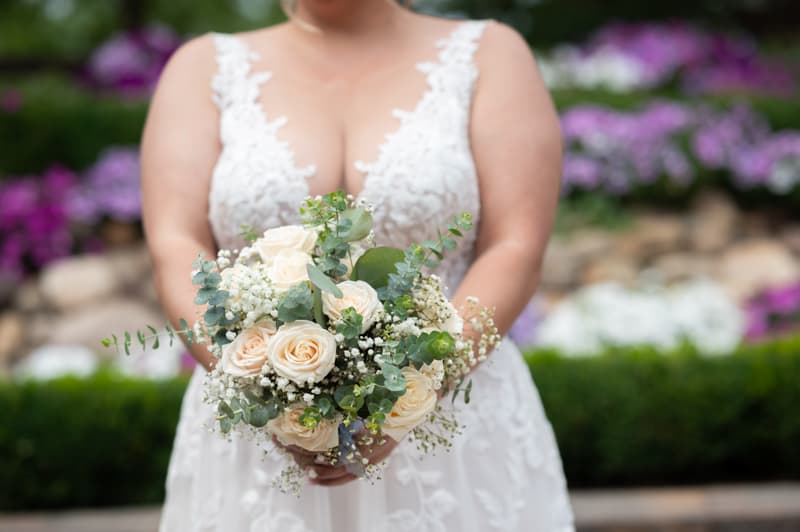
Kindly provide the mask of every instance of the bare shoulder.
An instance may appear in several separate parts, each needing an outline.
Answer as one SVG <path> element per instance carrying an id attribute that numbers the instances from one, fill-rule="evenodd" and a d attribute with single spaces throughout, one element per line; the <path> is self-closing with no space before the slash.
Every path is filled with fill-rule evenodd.
<path id="1" fill-rule="evenodd" d="M 197 87 L 198 83 L 210 80 L 216 69 L 216 49 L 213 39 L 213 34 L 208 33 L 191 39 L 180 46 L 170 58 L 161 76 L 159 83 L 159 91 L 167 90 L 186 86 Z"/>
<path id="2" fill-rule="evenodd" d="M 214 33 L 208 33 L 191 39 L 181 45 L 171 57 L 167 66 L 174 70 L 187 71 L 208 70 L 213 68 L 215 63 L 216 48 L 214 42 Z"/>
<path id="3" fill-rule="evenodd" d="M 536 63 L 532 51 L 523 36 L 514 28 L 506 24 L 489 19 L 486 24 L 479 49 L 476 53 L 476 61 L 480 67 L 491 68 L 497 65 L 512 69 L 522 69 L 522 72 L 536 70 Z"/>

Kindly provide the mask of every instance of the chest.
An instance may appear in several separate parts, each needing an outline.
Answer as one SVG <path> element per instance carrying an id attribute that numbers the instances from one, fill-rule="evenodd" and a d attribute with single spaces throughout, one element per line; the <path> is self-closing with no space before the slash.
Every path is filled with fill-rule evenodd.
<path id="1" fill-rule="evenodd" d="M 469 142 L 469 123 L 472 93 L 477 73 L 466 39 L 442 43 L 439 61 L 418 63 L 414 77 L 409 76 L 395 86 L 333 87 L 311 90 L 301 84 L 277 83 L 270 72 L 252 69 L 252 54 L 229 36 L 217 36 L 220 72 L 215 81 L 215 97 L 220 108 L 220 135 L 222 150 L 213 174 L 209 201 L 211 226 L 220 245 L 235 246 L 242 224 L 260 230 L 297 221 L 297 208 L 304 197 L 343 188 L 376 206 L 375 230 L 377 241 L 399 246 L 431 237 L 433 231 L 464 210 L 477 217 L 479 208 L 478 182 Z"/>

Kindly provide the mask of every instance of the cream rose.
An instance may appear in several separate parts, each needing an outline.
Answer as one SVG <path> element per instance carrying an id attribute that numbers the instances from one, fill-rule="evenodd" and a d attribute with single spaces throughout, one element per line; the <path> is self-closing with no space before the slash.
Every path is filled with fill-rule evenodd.
<path id="1" fill-rule="evenodd" d="M 332 294 L 326 292 L 322 294 L 323 312 L 334 321 L 341 319 L 343 310 L 353 307 L 362 317 L 362 324 L 361 333 L 366 332 L 375 322 L 379 318 L 382 307 L 376 291 L 367 283 L 363 281 L 343 281 L 337 285 L 342 292 L 342 297 L 338 298 Z"/>
<path id="2" fill-rule="evenodd" d="M 387 415 L 382 427 L 383 432 L 396 441 L 400 441 L 406 434 L 425 421 L 437 404 L 437 396 L 433 382 L 431 378 L 409 366 L 401 370 L 407 382 L 406 392 L 397 400 L 391 412 Z"/>
<path id="3" fill-rule="evenodd" d="M 268 270 L 268 275 L 277 290 L 281 291 L 285 291 L 301 282 L 308 280 L 307 265 L 312 262 L 312 257 L 308 254 L 304 252 L 295 250 L 283 250 L 275 255 L 271 264 Z"/>
<path id="4" fill-rule="evenodd" d="M 300 417 L 307 406 L 305 403 L 299 402 L 288 406 L 279 416 L 268 423 L 268 428 L 278 439 L 284 445 L 294 445 L 312 452 L 323 452 L 338 446 L 338 429 L 339 421 L 322 418 L 314 429 L 310 429 L 300 423 Z"/>
<path id="5" fill-rule="evenodd" d="M 272 338 L 268 350 L 268 359 L 277 374 L 301 385 L 318 382 L 326 376 L 334 366 L 337 346 L 334 336 L 325 329 L 313 322 L 304 320 L 299 320 L 282 326 Z"/>
<path id="6" fill-rule="evenodd" d="M 243 377 L 259 374 L 268 357 L 268 348 L 276 331 L 274 323 L 270 320 L 264 320 L 239 333 L 232 342 L 222 347 L 221 366 L 224 373 L 237 377 Z"/>
<path id="7" fill-rule="evenodd" d="M 269 262 L 280 252 L 286 250 L 294 250 L 309 254 L 313 251 L 317 238 L 317 233 L 311 230 L 298 225 L 287 225 L 265 231 L 263 235 L 253 243 L 253 247 L 258 250 L 261 257 L 264 262 Z"/>

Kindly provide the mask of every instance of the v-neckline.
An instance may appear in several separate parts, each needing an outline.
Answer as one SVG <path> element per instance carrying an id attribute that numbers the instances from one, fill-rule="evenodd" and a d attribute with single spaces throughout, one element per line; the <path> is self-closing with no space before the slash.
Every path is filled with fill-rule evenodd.
<path id="1" fill-rule="evenodd" d="M 409 111 L 394 107 L 388 112 L 399 120 L 397 127 L 385 133 L 382 141 L 377 144 L 375 157 L 369 163 L 358 159 L 351 162 L 355 170 L 362 173 L 364 177 L 360 191 L 352 195 L 358 200 L 363 199 L 377 168 L 385 167 L 392 140 L 403 132 L 408 125 L 409 119 L 419 114 L 429 100 L 435 93 L 435 86 L 431 80 L 433 68 L 443 66 L 445 62 L 444 53 L 458 35 L 471 21 L 467 20 L 457 24 L 446 35 L 435 40 L 434 44 L 435 58 L 416 62 L 415 69 L 425 74 L 426 88 Z M 270 119 L 263 106 L 261 96 L 260 83 L 257 83 L 257 92 L 252 103 L 256 115 L 265 132 L 270 132 L 272 139 L 286 154 L 295 175 L 302 175 L 302 184 L 306 196 L 311 196 L 311 189 L 308 180 L 317 176 L 317 166 L 313 162 L 301 168 L 297 163 L 296 153 L 289 140 L 279 138 L 277 130 L 288 121 L 288 117 L 282 114 Z M 267 82 L 273 75 L 272 71 L 267 69 L 254 70 L 253 66 L 254 60 L 261 58 L 259 52 L 243 39 L 233 34 L 228 34 L 247 52 L 248 66 L 247 79 L 261 78 Z M 342 188 L 346 185 L 347 163 L 343 167 L 345 173 L 342 177 Z"/>

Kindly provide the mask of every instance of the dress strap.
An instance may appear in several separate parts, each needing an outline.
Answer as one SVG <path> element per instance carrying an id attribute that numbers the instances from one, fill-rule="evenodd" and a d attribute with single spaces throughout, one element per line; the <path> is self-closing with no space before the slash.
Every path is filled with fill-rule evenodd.
<path id="1" fill-rule="evenodd" d="M 478 48 L 480 40 L 488 21 L 484 20 L 471 20 L 460 23 L 449 36 L 444 38 L 437 43 L 438 47 L 442 48 L 439 54 L 439 61 L 443 64 L 467 65 L 472 63 L 474 55 Z"/>

